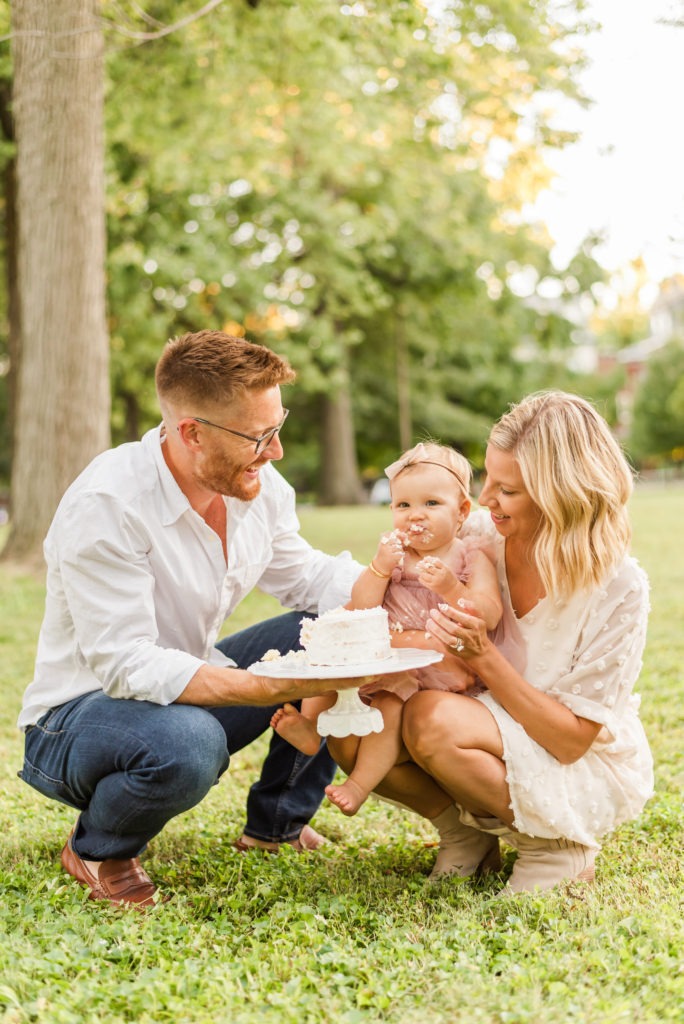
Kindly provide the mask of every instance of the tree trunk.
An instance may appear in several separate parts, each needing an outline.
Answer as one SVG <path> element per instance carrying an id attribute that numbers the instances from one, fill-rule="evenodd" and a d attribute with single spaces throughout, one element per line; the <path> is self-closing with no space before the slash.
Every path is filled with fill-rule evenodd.
<path id="1" fill-rule="evenodd" d="M 363 502 L 363 491 L 359 477 L 351 404 L 350 382 L 347 375 L 345 384 L 335 393 L 323 396 L 323 422 L 321 440 L 321 505 L 354 505 Z"/>
<path id="2" fill-rule="evenodd" d="M 21 327 L 17 265 L 17 260 L 16 185 L 16 160 L 12 156 L 7 162 L 2 175 L 3 184 L 2 191 L 5 204 L 5 247 L 8 329 L 8 350 L 9 368 L 7 382 L 8 404 L 8 422 L 10 434 L 10 460 L 14 449 L 14 436 L 16 429 L 17 384 L 19 370 Z"/>
<path id="3" fill-rule="evenodd" d="M 20 319 L 17 264 L 18 252 L 18 235 L 16 213 L 16 155 L 10 155 L 7 160 L 2 172 L 2 195 L 4 203 L 5 261 L 5 275 L 7 294 L 8 340 L 7 348 L 9 367 L 7 378 L 7 419 L 10 461 L 14 445 L 15 415 L 18 371 L 20 351 Z M 14 122 L 11 110 L 11 79 L 5 79 L 0 84 L 0 123 L 3 139 L 11 145 L 15 142 Z"/>
<path id="4" fill-rule="evenodd" d="M 18 267 L 22 342 L 15 412 L 15 444 L 11 484 L 11 531 L 5 554 L 14 557 L 30 556 L 36 552 L 64 490 L 86 464 L 109 444 L 108 339 L 105 312 L 105 249 L 103 102 L 103 47 L 98 0 L 13 0 L 14 112 L 17 143 L 17 184 L 19 247 Z"/>
<path id="5" fill-rule="evenodd" d="M 412 425 L 410 378 L 410 367 L 408 347 L 403 317 L 396 317 L 395 322 L 395 343 L 399 438 L 400 451 L 405 451 L 411 447 L 413 430 Z"/>

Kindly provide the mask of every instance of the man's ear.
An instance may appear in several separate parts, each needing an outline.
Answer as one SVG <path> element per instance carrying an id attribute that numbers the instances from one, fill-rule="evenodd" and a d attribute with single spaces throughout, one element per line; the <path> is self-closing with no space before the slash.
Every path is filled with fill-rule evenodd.
<path id="1" fill-rule="evenodd" d="M 192 448 L 197 447 L 200 443 L 200 426 L 195 419 L 188 417 L 179 419 L 176 429 L 178 435 L 184 446 Z"/>

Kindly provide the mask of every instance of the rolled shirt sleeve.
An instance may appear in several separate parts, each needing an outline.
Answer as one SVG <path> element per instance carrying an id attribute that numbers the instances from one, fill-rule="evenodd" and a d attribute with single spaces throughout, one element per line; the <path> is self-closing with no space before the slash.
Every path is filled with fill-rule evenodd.
<path id="1" fill-rule="evenodd" d="M 236 532 L 230 543 L 229 561 L 244 558 L 244 550 L 250 551 L 250 561 L 257 569 L 253 577 L 242 578 L 242 585 L 245 592 L 255 586 L 274 597 L 286 608 L 320 614 L 349 600 L 353 583 L 364 568 L 346 551 L 334 556 L 313 548 L 301 535 L 295 503 L 295 491 L 270 464 L 263 472 L 264 486 L 259 506 L 250 507 L 248 516 L 239 521 Z"/>

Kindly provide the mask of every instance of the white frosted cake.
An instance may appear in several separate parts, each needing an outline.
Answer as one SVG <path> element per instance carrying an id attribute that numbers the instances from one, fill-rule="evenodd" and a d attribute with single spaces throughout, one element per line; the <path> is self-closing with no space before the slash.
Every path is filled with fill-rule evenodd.
<path id="1" fill-rule="evenodd" d="M 313 620 L 303 620 L 300 640 L 305 650 L 309 664 L 325 666 L 360 665 L 390 658 L 392 654 L 388 616 L 386 611 L 381 606 L 368 609 L 350 610 L 342 608 L 334 609 Z"/>

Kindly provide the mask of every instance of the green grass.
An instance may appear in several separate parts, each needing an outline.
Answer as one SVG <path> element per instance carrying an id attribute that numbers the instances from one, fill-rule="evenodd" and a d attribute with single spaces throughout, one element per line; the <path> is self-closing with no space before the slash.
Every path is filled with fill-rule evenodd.
<path id="1" fill-rule="evenodd" d="M 242 828 L 244 799 L 264 752 L 264 739 L 236 757 L 228 774 L 199 808 L 173 821 L 151 847 L 145 866 L 175 898 L 145 916 L 88 903 L 59 867 L 59 852 L 75 815 L 66 807 L 48 802 L 15 777 L 21 762 L 21 739 L 14 726 L 23 689 L 31 675 L 35 641 L 42 611 L 43 581 L 14 568 L 0 567 L 1 702 L 0 711 L 0 1020 L 5 1024 L 33 1021 L 73 1024 L 311 1022 L 583 1022 L 684 1021 L 682 844 L 684 601 L 684 489 L 642 488 L 633 499 L 634 550 L 651 576 L 653 612 L 640 690 L 643 716 L 656 759 L 657 791 L 641 818 L 610 837 L 598 862 L 598 882 L 592 890 L 573 885 L 544 896 L 496 897 L 497 883 L 447 882 L 434 888 L 424 881 L 434 855 L 430 825 L 392 806 L 371 800 L 355 819 L 346 819 L 328 805 L 320 809 L 314 824 L 336 841 L 321 854 L 299 856 L 288 849 L 276 857 L 237 853 L 230 844 Z M 301 516 L 304 534 L 327 551 L 347 547 L 364 560 L 390 518 L 387 509 L 304 510 Z M 271 601 L 255 593 L 237 610 L 236 627 L 277 610 Z"/>

